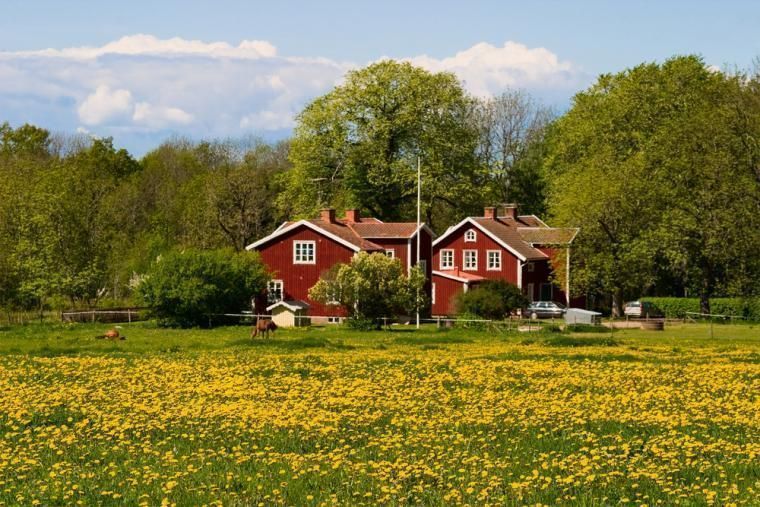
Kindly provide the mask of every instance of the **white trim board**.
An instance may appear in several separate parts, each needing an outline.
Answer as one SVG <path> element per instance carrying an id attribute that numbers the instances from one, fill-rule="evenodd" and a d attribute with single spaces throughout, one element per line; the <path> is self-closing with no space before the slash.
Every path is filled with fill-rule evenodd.
<path id="1" fill-rule="evenodd" d="M 301 226 L 305 226 L 318 233 L 356 252 L 361 251 L 361 248 L 337 236 L 306 220 L 301 220 L 286 227 L 281 226 L 272 233 L 265 237 L 247 246 L 245 250 L 253 250 L 268 242 L 293 230 Z"/>
<path id="2" fill-rule="evenodd" d="M 497 237 L 476 221 L 471 216 L 463 220 L 458 224 L 452 227 L 445 233 L 433 242 L 434 247 L 444 239 L 465 224 L 470 224 L 477 228 L 487 236 L 508 251 L 513 255 L 523 262 L 527 260 L 527 258 L 518 252 L 512 247 Z M 545 259 L 549 256 L 544 255 Z"/>

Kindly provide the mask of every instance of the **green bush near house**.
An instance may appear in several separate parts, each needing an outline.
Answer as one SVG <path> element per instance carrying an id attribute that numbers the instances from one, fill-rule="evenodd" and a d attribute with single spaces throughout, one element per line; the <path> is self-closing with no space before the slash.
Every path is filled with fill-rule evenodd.
<path id="1" fill-rule="evenodd" d="M 138 290 L 143 301 L 151 310 L 160 325 L 168 327 L 203 327 L 209 325 L 209 314 L 235 313 L 250 307 L 251 298 L 265 289 L 269 276 L 256 254 L 235 252 L 230 250 L 208 250 L 185 249 L 173 251 L 154 262 L 144 280 L 140 283 Z"/>
<path id="2" fill-rule="evenodd" d="M 460 317 L 465 314 L 474 315 L 480 318 L 486 319 L 501 320 L 518 308 L 524 308 L 528 303 L 527 299 L 516 286 L 502 280 L 493 280 L 484 282 L 473 290 L 459 294 L 457 300 L 457 307 Z"/>

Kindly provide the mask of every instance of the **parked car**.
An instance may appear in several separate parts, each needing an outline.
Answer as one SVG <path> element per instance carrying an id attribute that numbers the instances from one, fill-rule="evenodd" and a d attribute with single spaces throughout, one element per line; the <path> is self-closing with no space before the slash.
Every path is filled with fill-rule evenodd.
<path id="1" fill-rule="evenodd" d="M 638 318 L 647 316 L 652 317 L 659 316 L 659 312 L 655 306 L 650 302 L 633 301 L 624 304 L 624 315 Z"/>
<path id="2" fill-rule="evenodd" d="M 560 303 L 549 301 L 537 301 L 539 302 L 534 302 L 529 305 L 526 310 L 526 315 L 533 319 L 540 318 L 562 318 L 566 311 L 566 307 Z"/>

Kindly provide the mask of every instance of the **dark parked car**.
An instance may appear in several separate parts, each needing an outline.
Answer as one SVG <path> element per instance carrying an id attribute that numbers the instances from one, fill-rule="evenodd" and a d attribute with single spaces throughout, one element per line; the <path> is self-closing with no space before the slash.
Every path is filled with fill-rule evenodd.
<path id="1" fill-rule="evenodd" d="M 534 302 L 529 305 L 526 310 L 526 315 L 531 318 L 562 318 L 566 311 L 566 307 L 560 303 L 558 303 L 551 301 L 537 301 L 539 302 Z"/>

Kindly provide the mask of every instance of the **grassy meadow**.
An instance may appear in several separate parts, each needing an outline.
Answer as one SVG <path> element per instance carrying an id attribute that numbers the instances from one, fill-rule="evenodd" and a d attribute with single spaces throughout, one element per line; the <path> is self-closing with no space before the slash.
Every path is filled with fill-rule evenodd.
<path id="1" fill-rule="evenodd" d="M 211 330 L 169 330 L 142 323 L 122 326 L 126 341 L 95 340 L 108 325 L 35 325 L 0 328 L 0 505 L 162 505 L 376 505 L 488 505 L 758 505 L 760 499 L 760 325 L 716 325 L 698 324 L 669 326 L 664 332 L 621 330 L 610 333 L 509 333 L 462 329 L 397 330 L 364 333 L 333 327 L 278 332 L 270 340 L 251 340 L 245 327 L 224 327 Z"/>

